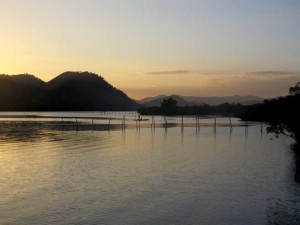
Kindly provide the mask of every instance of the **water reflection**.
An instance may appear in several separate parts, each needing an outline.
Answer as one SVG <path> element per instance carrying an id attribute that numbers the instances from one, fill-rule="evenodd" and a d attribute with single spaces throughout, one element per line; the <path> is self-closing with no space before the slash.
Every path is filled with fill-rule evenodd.
<path id="1" fill-rule="evenodd" d="M 5 141 L 28 141 L 33 142 L 44 138 L 44 132 L 42 129 L 44 128 L 44 124 L 42 122 L 38 123 L 22 122 L 17 123 L 5 122 L 1 122 L 0 125 L 0 140 Z"/>
<path id="2" fill-rule="evenodd" d="M 300 184 L 300 146 L 299 142 L 294 143 L 296 144 L 292 144 L 291 149 L 293 150 L 295 162 L 295 173 L 294 178 L 295 182 L 296 182 Z"/>
<path id="3" fill-rule="evenodd" d="M 0 224 L 151 224 L 177 225 L 186 224 L 284 224 L 284 219 L 293 224 L 292 218 L 300 218 L 293 212 L 299 204 L 299 189 L 291 180 L 290 167 L 292 160 L 286 148 L 290 142 L 282 143 L 280 139 L 271 141 L 268 133 L 261 137 L 260 126 L 252 126 L 245 134 L 245 127 L 218 127 L 215 133 L 211 126 L 202 126 L 196 132 L 194 127 L 170 126 L 166 129 L 158 126 L 154 129 L 142 127 L 136 130 L 135 123 L 132 129 L 122 129 L 113 123 L 109 130 L 96 124 L 93 131 L 91 125 L 81 127 L 76 132 L 76 124 L 71 123 L 62 130 L 60 124 L 45 123 L 34 127 L 32 124 L 20 127 L 1 126 L 0 133 L 0 194 L 6 198 L 0 198 Z"/>
<path id="4" fill-rule="evenodd" d="M 283 124 L 269 124 L 267 128 L 267 132 L 270 133 L 274 134 L 277 139 L 280 138 L 284 139 L 287 137 L 291 137 L 295 139 L 295 142 L 291 144 L 291 147 L 290 147 L 293 153 L 294 157 L 295 167 L 294 171 L 295 175 L 294 176 L 294 180 L 296 183 L 300 183 L 300 145 L 299 143 L 300 141 L 297 137 L 293 131 L 293 129 L 290 129 L 287 125 Z M 261 127 L 261 134 L 262 132 L 262 128 L 263 124 Z"/>
<path id="5" fill-rule="evenodd" d="M 299 210 L 300 206 L 299 202 L 300 198 L 299 193 L 294 193 L 297 194 L 297 197 L 292 199 L 287 200 L 275 199 L 270 200 L 269 203 L 270 204 L 266 211 L 267 221 L 266 225 L 299 225 L 300 218 L 300 214 Z"/>
<path id="6" fill-rule="evenodd" d="M 287 198 L 283 199 L 279 198 L 276 198 L 269 200 L 269 205 L 266 210 L 267 220 L 267 225 L 287 224 L 288 225 L 299 225 L 300 217 L 300 191 L 299 187 L 300 181 L 300 149 L 299 140 L 297 140 L 289 146 L 293 154 L 294 161 L 294 165 L 292 167 L 294 177 L 295 186 L 292 185 L 292 189 Z M 285 138 L 286 133 L 285 132 L 286 130 L 290 131 L 292 130 L 286 129 L 285 125 L 271 125 L 267 127 L 267 133 L 274 133 L 277 138 Z M 261 136 L 263 132 L 263 125 L 261 125 Z"/>

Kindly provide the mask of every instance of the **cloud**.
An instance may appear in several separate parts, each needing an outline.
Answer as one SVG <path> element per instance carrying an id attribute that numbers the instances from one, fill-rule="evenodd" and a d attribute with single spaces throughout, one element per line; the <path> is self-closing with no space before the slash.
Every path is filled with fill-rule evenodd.
<path id="1" fill-rule="evenodd" d="M 189 74 L 196 74 L 207 75 L 212 73 L 205 72 L 194 70 L 187 70 L 181 69 L 183 70 L 173 70 L 159 71 L 155 71 L 147 72 L 144 74 L 153 75 L 172 75 Z"/>
<path id="2" fill-rule="evenodd" d="M 250 72 L 246 72 L 245 75 L 296 75 L 300 74 L 300 73 L 293 72 L 289 71 L 254 71 Z"/>
<path id="3" fill-rule="evenodd" d="M 193 71 L 189 70 L 167 70 L 163 71 L 158 71 L 148 72 L 145 74 L 154 75 L 171 75 L 182 74 L 193 73 Z"/>
<path id="4" fill-rule="evenodd" d="M 145 74 L 154 75 L 170 75 L 185 74 L 192 73 L 195 71 L 187 70 L 171 70 L 167 71 L 156 71 L 148 72 Z"/>
<path id="5" fill-rule="evenodd" d="M 157 71 L 153 71 L 144 73 L 144 74 L 151 75 L 178 75 L 183 74 L 210 75 L 226 75 L 223 73 L 212 73 L 195 70 L 186 70 L 182 69 L 180 70 L 173 70 Z M 281 70 L 280 71 L 274 70 L 267 70 L 263 71 L 251 71 L 239 74 L 241 75 L 254 75 L 261 76 L 274 76 L 293 75 L 300 75 L 300 72 L 287 71 Z M 237 74 L 231 74 L 232 75 L 239 75 Z M 229 74 L 227 74 L 227 75 L 231 75 Z"/>

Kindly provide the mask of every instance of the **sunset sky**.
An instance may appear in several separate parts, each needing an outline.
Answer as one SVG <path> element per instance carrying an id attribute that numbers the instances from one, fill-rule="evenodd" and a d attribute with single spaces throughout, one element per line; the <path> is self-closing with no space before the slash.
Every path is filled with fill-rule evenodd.
<path id="1" fill-rule="evenodd" d="M 273 97 L 287 94 L 288 88 L 300 80 L 300 0 L 294 0 L 183 0 L 59 0 L 0 0 L 0 74 L 9 74 L 30 73 L 47 82 L 64 71 L 90 71 L 101 75 L 110 83 L 126 92 L 130 97 L 138 99 L 159 94 L 175 94 L 200 96 L 253 95 L 264 97 Z"/>

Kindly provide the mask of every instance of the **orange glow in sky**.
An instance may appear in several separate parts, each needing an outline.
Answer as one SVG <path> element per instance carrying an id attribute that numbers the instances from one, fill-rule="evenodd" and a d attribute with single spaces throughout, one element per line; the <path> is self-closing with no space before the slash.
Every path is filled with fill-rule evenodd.
<path id="1" fill-rule="evenodd" d="M 242 95 L 257 95 L 263 97 L 271 97 L 287 94 L 288 88 L 300 80 L 300 47 L 299 43 L 300 35 L 300 2 L 272 0 L 260 1 L 231 1 L 227 0 L 213 1 L 171 1 L 158 0 L 148 1 L 114 1 L 72 0 L 60 1 L 18 0 L 1 2 L 0 12 L 0 74 L 14 74 L 29 73 L 48 81 L 65 71 L 90 71 L 101 75 L 114 86 L 126 92 L 129 96 L 137 99 L 162 94 L 200 95 L 205 96 Z"/>

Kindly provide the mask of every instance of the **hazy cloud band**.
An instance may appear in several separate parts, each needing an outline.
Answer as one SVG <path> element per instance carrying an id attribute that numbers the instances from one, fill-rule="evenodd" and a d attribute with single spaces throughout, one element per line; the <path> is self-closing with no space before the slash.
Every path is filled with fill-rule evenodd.
<path id="1" fill-rule="evenodd" d="M 300 73 L 288 71 L 254 71 L 252 72 L 246 72 L 245 75 L 296 75 L 300 74 Z"/>
<path id="2" fill-rule="evenodd" d="M 193 71 L 189 70 L 171 70 L 167 71 L 156 71 L 148 72 L 145 74 L 154 75 L 169 75 L 184 74 L 193 73 Z"/>

